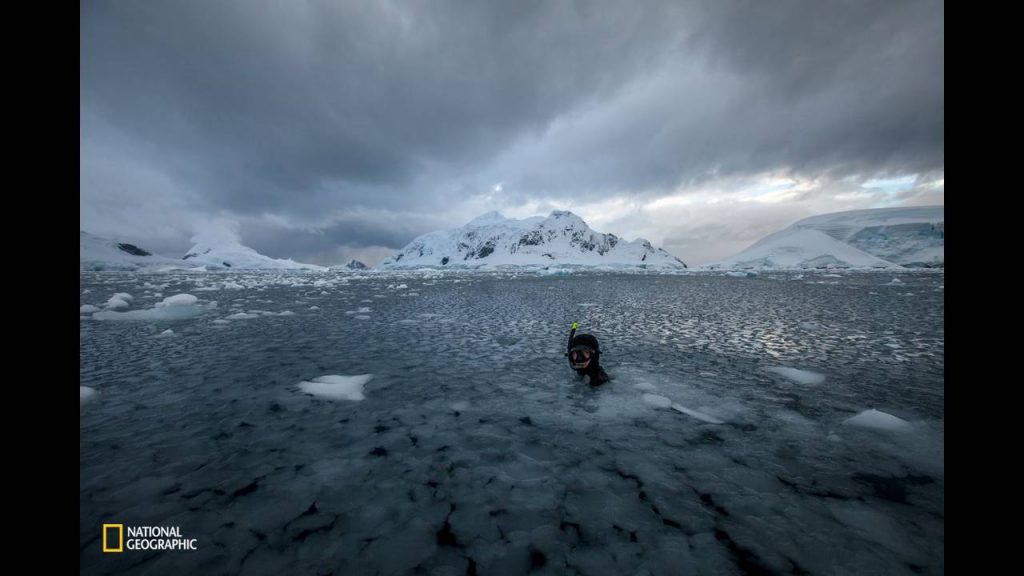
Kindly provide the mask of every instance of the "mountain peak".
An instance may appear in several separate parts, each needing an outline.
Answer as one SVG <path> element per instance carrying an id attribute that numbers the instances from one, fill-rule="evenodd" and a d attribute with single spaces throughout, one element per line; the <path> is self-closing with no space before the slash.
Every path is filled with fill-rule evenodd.
<path id="1" fill-rule="evenodd" d="M 467 224 L 469 226 L 484 226 L 503 222 L 509 220 L 498 211 L 490 211 L 476 217 Z"/>
<path id="2" fill-rule="evenodd" d="M 572 212 L 568 210 L 555 210 L 550 213 L 549 218 L 552 219 L 567 219 L 578 220 L 582 221 L 582 218 Z"/>
<path id="3" fill-rule="evenodd" d="M 460 228 L 432 232 L 418 237 L 399 252 L 380 263 L 382 269 L 416 267 L 477 268 L 487 266 L 547 266 L 559 264 L 574 266 L 609 266 L 623 268 L 638 267 L 687 268 L 682 261 L 642 240 L 627 242 L 612 234 L 602 234 L 591 229 L 581 217 L 567 210 L 554 210 L 548 217 L 538 216 L 519 220 L 506 218 L 496 211 L 488 212 Z"/>

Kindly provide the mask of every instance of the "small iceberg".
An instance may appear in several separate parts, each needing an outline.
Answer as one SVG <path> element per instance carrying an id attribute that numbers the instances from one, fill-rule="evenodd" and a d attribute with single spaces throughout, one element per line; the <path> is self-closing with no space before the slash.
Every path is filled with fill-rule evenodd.
<path id="1" fill-rule="evenodd" d="M 873 409 L 868 409 L 844 421 L 843 424 L 865 428 L 887 431 L 902 431 L 909 428 L 911 424 L 905 420 L 881 411 Z"/>
<path id="2" fill-rule="evenodd" d="M 826 375 L 815 372 L 788 367 L 770 367 L 767 371 L 775 373 L 800 384 L 816 385 L 825 382 Z"/>
<path id="3" fill-rule="evenodd" d="M 94 398 L 97 393 L 95 389 L 85 386 L 80 386 L 80 405 L 83 404 L 93 398 Z"/>
<path id="4" fill-rule="evenodd" d="M 315 378 L 311 381 L 302 381 L 298 386 L 305 393 L 334 400 L 362 401 L 365 397 L 363 391 L 365 384 L 373 378 L 372 374 L 350 376 L 338 375 L 326 375 Z"/>

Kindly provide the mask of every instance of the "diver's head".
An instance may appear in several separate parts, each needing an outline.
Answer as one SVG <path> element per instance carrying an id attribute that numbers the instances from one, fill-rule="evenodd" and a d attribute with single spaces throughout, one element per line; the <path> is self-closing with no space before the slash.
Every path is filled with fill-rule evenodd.
<path id="1" fill-rule="evenodd" d="M 575 370 L 581 371 L 585 370 L 596 357 L 596 354 L 593 349 L 585 346 L 576 346 L 569 353 L 570 363 Z"/>
<path id="2" fill-rule="evenodd" d="M 580 372 L 585 371 L 593 364 L 598 364 L 600 353 L 599 344 L 596 338 L 589 334 L 578 334 L 573 339 L 568 353 L 569 361 L 573 369 Z"/>

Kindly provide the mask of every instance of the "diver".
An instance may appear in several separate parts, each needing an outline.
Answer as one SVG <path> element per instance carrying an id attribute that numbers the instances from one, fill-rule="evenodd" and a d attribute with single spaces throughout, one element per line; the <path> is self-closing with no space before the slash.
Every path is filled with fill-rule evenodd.
<path id="1" fill-rule="evenodd" d="M 589 376 L 589 384 L 596 386 L 608 382 L 611 378 L 600 365 L 600 350 L 597 338 L 590 334 L 576 334 L 577 323 L 573 322 L 569 336 L 566 356 L 568 357 L 570 365 L 580 376 Z"/>

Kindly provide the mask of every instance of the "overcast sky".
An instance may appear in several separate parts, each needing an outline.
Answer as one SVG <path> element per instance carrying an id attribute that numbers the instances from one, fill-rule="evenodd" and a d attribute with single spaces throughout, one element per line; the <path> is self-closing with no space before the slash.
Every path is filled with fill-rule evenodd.
<path id="1" fill-rule="evenodd" d="M 80 3 L 80 226 L 90 233 L 123 239 L 169 256 L 182 256 L 198 233 L 225 234 L 271 256 L 327 265 L 358 258 L 372 265 L 424 232 L 459 226 L 489 209 L 520 218 L 568 208 L 598 231 L 648 239 L 689 263 L 707 263 L 738 252 L 763 236 L 809 215 L 851 209 L 944 203 L 944 5 L 940 0 L 710 0 L 705 2 L 499 1 L 88 1 Z"/>

